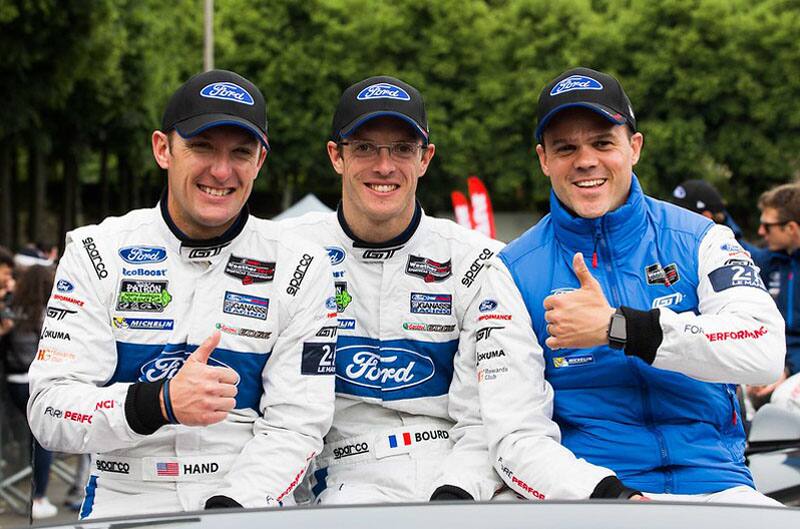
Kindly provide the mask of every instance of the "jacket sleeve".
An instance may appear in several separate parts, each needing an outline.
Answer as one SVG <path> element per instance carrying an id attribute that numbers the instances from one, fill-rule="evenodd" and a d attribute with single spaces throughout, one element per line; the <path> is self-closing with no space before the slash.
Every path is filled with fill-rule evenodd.
<path id="1" fill-rule="evenodd" d="M 757 267 L 749 255 L 736 241 L 728 228 L 714 225 L 701 242 L 698 263 L 698 314 L 691 312 L 676 313 L 666 308 L 660 308 L 659 318 L 663 339 L 651 364 L 655 367 L 675 371 L 703 381 L 741 384 L 768 384 L 778 379 L 783 369 L 786 350 L 785 335 L 785 323 L 774 301 L 765 288 Z"/>
<path id="2" fill-rule="evenodd" d="M 502 481 L 494 470 L 492 462 L 489 456 L 486 433 L 480 414 L 475 349 L 475 335 L 480 301 L 478 280 L 482 279 L 486 270 L 467 291 L 466 309 L 462 314 L 460 325 L 459 345 L 454 360 L 454 371 L 449 393 L 448 411 L 455 424 L 451 429 L 450 433 L 454 446 L 444 463 L 441 477 L 436 483 L 436 488 L 444 486 L 455 486 L 468 493 L 474 500 L 483 501 L 490 500 L 502 485 Z"/>
<path id="3" fill-rule="evenodd" d="M 285 291 L 279 294 L 291 309 L 282 314 L 282 329 L 262 373 L 263 389 L 260 405 L 261 416 L 254 423 L 254 438 L 247 443 L 226 477 L 224 487 L 214 494 L 230 497 L 244 507 L 280 506 L 302 480 L 312 459 L 321 451 L 324 437 L 331 425 L 334 407 L 334 368 L 337 318 L 335 307 L 330 309 L 334 292 L 332 271 L 327 256 L 319 250 L 298 258 L 313 257 L 302 280 L 293 297 Z M 299 261 L 290 264 L 293 271 Z M 294 287 L 283 285 L 287 291 Z"/>
<path id="4" fill-rule="evenodd" d="M 612 470 L 594 465 L 577 457 L 560 443 L 560 429 L 552 419 L 554 390 L 545 378 L 545 357 L 533 330 L 528 311 L 518 289 L 504 264 L 495 258 L 490 264 L 479 299 L 489 299 L 497 304 L 495 310 L 485 313 L 497 316 L 480 323 L 476 331 L 477 377 L 481 410 L 492 461 L 499 475 L 512 490 L 529 499 L 588 499 L 602 479 L 615 475 Z"/>
<path id="5" fill-rule="evenodd" d="M 111 256 L 98 239 L 81 231 L 68 234 L 66 249 L 56 274 L 56 284 L 61 280 L 73 287 L 67 292 L 59 292 L 55 286 L 48 302 L 47 315 L 43 323 L 43 330 L 36 357 L 29 370 L 31 394 L 28 404 L 28 417 L 32 432 L 44 448 L 69 453 L 105 452 L 134 446 L 146 437 L 133 431 L 126 420 L 125 402 L 130 383 L 117 383 L 104 387 L 114 373 L 117 362 L 116 343 L 111 329 L 107 283 L 113 283 L 113 270 L 95 268 L 88 254 L 89 248 L 108 264 Z"/>

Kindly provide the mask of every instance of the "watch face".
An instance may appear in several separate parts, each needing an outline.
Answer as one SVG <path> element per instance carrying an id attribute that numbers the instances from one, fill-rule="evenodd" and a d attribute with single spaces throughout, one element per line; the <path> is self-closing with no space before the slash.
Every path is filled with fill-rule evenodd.
<path id="1" fill-rule="evenodd" d="M 611 319 L 610 324 L 609 332 L 608 334 L 610 339 L 624 342 L 626 339 L 626 321 L 624 316 L 620 314 L 614 314 Z"/>

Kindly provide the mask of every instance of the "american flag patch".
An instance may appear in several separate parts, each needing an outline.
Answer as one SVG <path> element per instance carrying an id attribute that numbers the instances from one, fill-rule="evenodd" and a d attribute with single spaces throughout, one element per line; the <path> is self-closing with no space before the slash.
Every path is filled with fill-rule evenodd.
<path id="1" fill-rule="evenodd" d="M 173 476 L 177 477 L 179 474 L 179 467 L 178 463 L 173 462 L 169 463 L 156 463 L 156 472 L 157 476 Z"/>

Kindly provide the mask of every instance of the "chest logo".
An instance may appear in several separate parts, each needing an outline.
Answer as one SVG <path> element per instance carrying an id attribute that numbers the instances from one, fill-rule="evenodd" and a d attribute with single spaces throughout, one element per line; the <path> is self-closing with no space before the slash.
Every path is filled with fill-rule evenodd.
<path id="1" fill-rule="evenodd" d="M 245 257 L 239 257 L 232 254 L 228 260 L 225 270 L 225 274 L 240 279 L 243 285 L 267 282 L 274 280 L 275 270 L 275 262 L 267 262 Z"/>
<path id="2" fill-rule="evenodd" d="M 440 294 L 418 293 L 412 292 L 410 295 L 410 312 L 416 314 L 425 314 L 448 315 L 452 313 L 452 294 Z"/>
<path id="3" fill-rule="evenodd" d="M 382 348 L 375 346 L 347 346 L 342 348 L 337 348 L 337 377 L 359 386 L 387 391 L 399 390 L 421 384 L 432 378 L 435 373 L 435 365 L 431 359 L 408 349 L 392 347 Z"/>
<path id="4" fill-rule="evenodd" d="M 172 298 L 167 289 L 168 281 L 152 280 L 121 280 L 120 289 L 118 295 L 116 309 L 120 311 L 145 312 L 163 312 L 172 300 Z"/>
<path id="5" fill-rule="evenodd" d="M 428 258 L 411 255 L 409 255 L 406 268 L 406 274 L 422 278 L 426 283 L 439 282 L 444 281 L 452 275 L 451 259 L 445 262 L 438 262 Z"/>
<path id="6" fill-rule="evenodd" d="M 648 285 L 661 285 L 669 287 L 677 283 L 680 279 L 676 263 L 672 263 L 663 267 L 660 263 L 656 263 L 647 266 L 645 269 L 646 280 Z"/>
<path id="7" fill-rule="evenodd" d="M 223 305 L 223 312 L 228 314 L 263 320 L 267 319 L 269 304 L 269 299 L 232 292 L 226 290 Z"/>

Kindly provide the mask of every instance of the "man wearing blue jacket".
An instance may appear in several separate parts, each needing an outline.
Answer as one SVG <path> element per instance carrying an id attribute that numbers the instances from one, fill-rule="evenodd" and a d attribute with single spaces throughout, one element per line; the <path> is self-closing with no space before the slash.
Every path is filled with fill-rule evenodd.
<path id="1" fill-rule="evenodd" d="M 779 504 L 757 492 L 743 458 L 745 439 L 733 384 L 762 384 L 774 381 L 782 371 L 785 349 L 783 321 L 750 258 L 728 228 L 645 195 L 633 171 L 644 142 L 623 87 L 611 76 L 584 67 L 565 72 L 544 87 L 538 102 L 537 152 L 542 170 L 552 181 L 551 213 L 499 253 L 490 265 L 474 316 L 484 323 L 476 332 L 476 359 L 481 409 L 495 468 L 510 488 L 529 499 L 632 498 Z"/>

